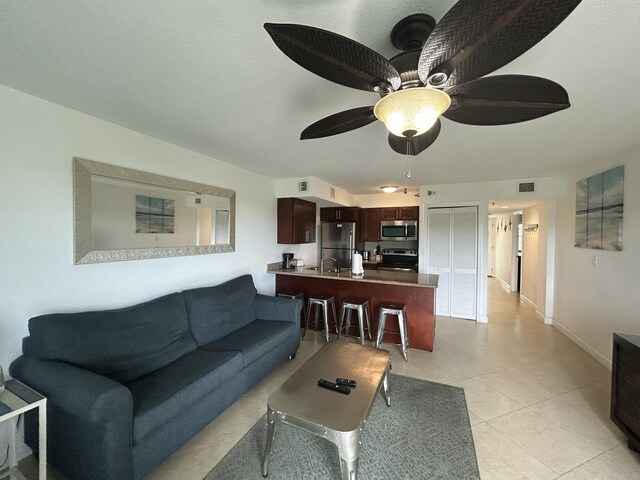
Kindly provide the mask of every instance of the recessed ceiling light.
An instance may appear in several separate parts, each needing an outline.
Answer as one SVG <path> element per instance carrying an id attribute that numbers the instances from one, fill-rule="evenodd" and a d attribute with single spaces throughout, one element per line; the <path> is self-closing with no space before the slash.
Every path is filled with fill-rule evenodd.
<path id="1" fill-rule="evenodd" d="M 510 207 L 508 205 L 504 205 L 500 207 L 504 209 L 505 209 Z"/>
<path id="2" fill-rule="evenodd" d="M 400 187 L 394 186 L 384 186 L 380 187 L 385 193 L 394 193 Z"/>

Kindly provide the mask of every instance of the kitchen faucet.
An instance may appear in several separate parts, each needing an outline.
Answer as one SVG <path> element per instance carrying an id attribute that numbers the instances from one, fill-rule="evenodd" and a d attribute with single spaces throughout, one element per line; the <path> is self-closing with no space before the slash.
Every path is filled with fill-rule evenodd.
<path id="1" fill-rule="evenodd" d="M 332 260 L 335 262 L 336 266 L 335 270 L 338 274 L 340 272 L 339 267 L 337 259 L 332 257 L 328 257 L 330 258 L 326 258 L 321 261 L 320 272 L 320 273 L 324 273 L 324 263 L 327 261 Z M 328 270 L 329 273 L 332 270 Z"/>

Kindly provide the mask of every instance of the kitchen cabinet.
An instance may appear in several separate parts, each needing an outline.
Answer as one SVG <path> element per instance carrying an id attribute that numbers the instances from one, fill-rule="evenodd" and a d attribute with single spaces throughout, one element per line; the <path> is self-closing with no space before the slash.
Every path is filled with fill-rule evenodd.
<path id="1" fill-rule="evenodd" d="M 329 207 L 320 209 L 320 217 L 321 221 L 326 221 L 330 222 L 334 221 L 353 222 L 360 223 L 361 219 L 361 207 Z"/>
<path id="2" fill-rule="evenodd" d="M 382 208 L 367 208 L 362 210 L 362 223 L 363 239 L 365 242 L 370 241 L 381 241 L 380 223 L 382 218 Z"/>
<path id="3" fill-rule="evenodd" d="M 280 244 L 292 244 L 315 243 L 316 239 L 316 204 L 312 202 L 296 198 L 279 198 L 277 208 L 277 242 Z"/>
<path id="4" fill-rule="evenodd" d="M 419 216 L 419 206 L 404 206 L 402 207 L 387 207 L 381 208 L 381 220 L 418 220 Z"/>

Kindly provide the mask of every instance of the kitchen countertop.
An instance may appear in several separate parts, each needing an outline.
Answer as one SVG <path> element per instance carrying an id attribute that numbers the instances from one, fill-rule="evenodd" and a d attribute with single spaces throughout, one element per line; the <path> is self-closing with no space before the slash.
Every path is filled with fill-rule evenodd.
<path id="1" fill-rule="evenodd" d="M 268 273 L 296 276 L 300 276 L 316 278 L 324 278 L 332 280 L 339 280 L 361 282 L 377 283 L 401 285 L 419 287 L 436 288 L 438 285 L 438 275 L 430 274 L 421 274 L 413 272 L 380 270 L 365 270 L 364 275 L 353 275 L 350 269 L 344 269 L 340 273 L 332 272 L 327 272 L 321 273 L 320 270 L 315 270 L 310 267 L 296 267 L 295 269 L 287 270 L 281 268 L 279 261 L 277 264 L 269 264 L 267 270 Z"/>

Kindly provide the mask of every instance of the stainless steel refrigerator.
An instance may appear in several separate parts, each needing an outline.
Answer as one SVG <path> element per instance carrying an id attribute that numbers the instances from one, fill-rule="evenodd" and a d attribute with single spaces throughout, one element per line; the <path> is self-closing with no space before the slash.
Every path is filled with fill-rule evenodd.
<path id="1" fill-rule="evenodd" d="M 321 222 L 321 260 L 323 261 L 328 258 L 335 258 L 341 268 L 351 268 L 353 255 L 355 251 L 356 225 L 354 222 Z M 329 261 L 325 263 L 325 268 L 330 269 L 334 268 L 334 262 Z"/>

